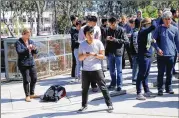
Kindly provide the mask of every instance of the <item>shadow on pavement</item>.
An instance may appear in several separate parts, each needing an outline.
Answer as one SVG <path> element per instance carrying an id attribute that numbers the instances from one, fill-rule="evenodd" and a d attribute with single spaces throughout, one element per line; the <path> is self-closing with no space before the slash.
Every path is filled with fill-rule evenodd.
<path id="1" fill-rule="evenodd" d="M 25 98 L 17 99 L 7 99 L 1 98 L 1 104 L 6 103 L 14 102 L 23 101 L 25 100 Z"/>
<path id="2" fill-rule="evenodd" d="M 144 108 L 166 108 L 164 107 L 171 108 L 175 108 L 179 109 L 179 106 L 178 101 L 166 101 L 162 102 L 158 101 L 145 101 L 147 102 L 143 102 L 136 105 L 133 107 Z"/>

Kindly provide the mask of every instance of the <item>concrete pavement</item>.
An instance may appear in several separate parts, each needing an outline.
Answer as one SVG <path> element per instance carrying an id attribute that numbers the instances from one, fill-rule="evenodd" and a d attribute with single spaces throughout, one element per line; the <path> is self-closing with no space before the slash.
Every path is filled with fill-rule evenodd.
<path id="1" fill-rule="evenodd" d="M 179 105 L 179 80 L 174 78 L 174 82 L 173 86 L 175 93 L 174 95 L 164 94 L 165 96 L 148 99 L 145 101 L 139 101 L 135 99 L 136 95 L 135 90 L 135 86 L 131 85 L 131 69 L 124 69 L 123 71 L 124 85 L 123 89 L 127 91 L 127 94 L 119 96 L 113 97 L 112 98 L 113 103 L 114 107 L 114 113 L 107 113 L 105 109 L 107 108 L 104 102 L 104 99 L 96 100 L 102 97 L 101 92 L 95 93 L 89 92 L 89 105 L 87 110 L 83 113 L 79 113 L 75 112 L 81 107 L 81 83 L 77 82 L 71 82 L 72 78 L 68 77 L 71 75 L 62 75 L 48 78 L 37 82 L 36 90 L 36 94 L 42 95 L 50 86 L 54 84 L 58 84 L 62 85 L 66 88 L 69 99 L 63 98 L 56 103 L 51 102 L 47 103 L 42 102 L 38 99 L 33 99 L 32 102 L 28 103 L 24 101 L 24 93 L 22 83 L 7 83 L 1 85 L 1 117 L 4 118 L 73 118 L 71 117 L 86 118 L 92 117 L 96 118 L 101 116 L 104 118 L 110 117 L 119 118 L 178 118 L 179 114 L 178 115 Z M 157 71 L 156 64 L 153 64 L 151 70 L 149 81 L 150 83 L 154 83 L 156 81 Z M 110 80 L 109 72 L 105 72 L 105 78 L 108 85 Z M 151 91 L 157 93 L 156 88 L 152 88 Z M 178 71 L 178 66 L 177 69 Z M 115 91 L 110 91 L 113 92 Z"/>

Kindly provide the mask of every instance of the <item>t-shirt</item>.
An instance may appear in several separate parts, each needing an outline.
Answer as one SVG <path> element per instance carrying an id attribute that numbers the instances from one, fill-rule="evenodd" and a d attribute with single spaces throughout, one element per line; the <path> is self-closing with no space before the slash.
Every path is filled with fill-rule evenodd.
<path id="1" fill-rule="evenodd" d="M 96 25 L 95 27 L 94 25 L 94 39 L 101 40 L 101 31 L 100 27 Z M 85 40 L 84 29 L 87 25 L 86 25 L 82 27 L 81 28 L 78 35 L 78 42 L 80 43 Z"/>
<path id="2" fill-rule="evenodd" d="M 88 52 L 92 53 L 92 52 L 96 54 L 99 54 L 100 50 L 104 50 L 104 47 L 101 41 L 99 40 L 92 40 L 94 41 L 90 44 L 88 44 L 86 40 L 82 42 L 81 43 L 79 47 L 79 54 L 86 54 L 86 52 Z M 91 56 L 88 57 L 83 60 L 83 70 L 86 71 L 94 71 L 102 69 L 101 64 L 101 60 L 96 58 L 97 57 Z"/>

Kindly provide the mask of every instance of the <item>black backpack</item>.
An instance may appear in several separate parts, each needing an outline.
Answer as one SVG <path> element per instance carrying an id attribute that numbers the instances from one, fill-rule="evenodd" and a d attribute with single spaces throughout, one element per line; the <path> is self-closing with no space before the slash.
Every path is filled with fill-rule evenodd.
<path id="1" fill-rule="evenodd" d="M 51 102 L 56 102 L 62 98 L 66 96 L 66 92 L 65 88 L 59 85 L 52 85 L 45 93 L 41 98 L 42 101 Z"/>

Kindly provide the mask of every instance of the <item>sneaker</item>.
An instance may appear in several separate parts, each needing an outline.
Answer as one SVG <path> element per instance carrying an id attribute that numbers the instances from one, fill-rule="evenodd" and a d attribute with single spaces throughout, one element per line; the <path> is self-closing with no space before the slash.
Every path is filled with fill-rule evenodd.
<path id="1" fill-rule="evenodd" d="M 136 81 L 132 81 L 132 85 L 136 85 Z"/>
<path id="2" fill-rule="evenodd" d="M 26 102 L 31 102 L 30 96 L 27 96 L 25 99 Z"/>
<path id="3" fill-rule="evenodd" d="M 108 106 L 107 112 L 108 111 L 110 113 L 112 113 L 114 109 L 113 106 Z"/>
<path id="4" fill-rule="evenodd" d="M 158 94 L 159 96 L 163 96 L 163 91 L 158 91 Z"/>
<path id="5" fill-rule="evenodd" d="M 117 87 L 116 91 L 121 91 L 122 90 L 121 87 Z"/>
<path id="6" fill-rule="evenodd" d="M 146 97 L 141 94 L 137 94 L 137 95 L 136 99 L 139 100 L 146 100 Z"/>
<path id="7" fill-rule="evenodd" d="M 98 88 L 96 87 L 97 88 L 92 88 L 93 93 L 94 92 L 98 92 Z"/>
<path id="8" fill-rule="evenodd" d="M 172 90 L 166 90 L 166 93 L 173 94 L 174 94 L 174 91 Z"/>
<path id="9" fill-rule="evenodd" d="M 88 107 L 83 107 L 85 106 L 82 107 L 77 111 L 81 112 L 85 111 L 87 108 Z"/>
<path id="10" fill-rule="evenodd" d="M 30 99 L 36 98 L 40 98 L 40 96 L 36 95 L 30 95 Z"/>
<path id="11" fill-rule="evenodd" d="M 109 85 L 108 88 L 109 90 L 113 90 L 117 87 L 110 85 Z"/>
<path id="12" fill-rule="evenodd" d="M 156 97 L 156 95 L 155 95 L 151 92 L 148 92 L 144 93 L 144 96 L 147 97 Z"/>

